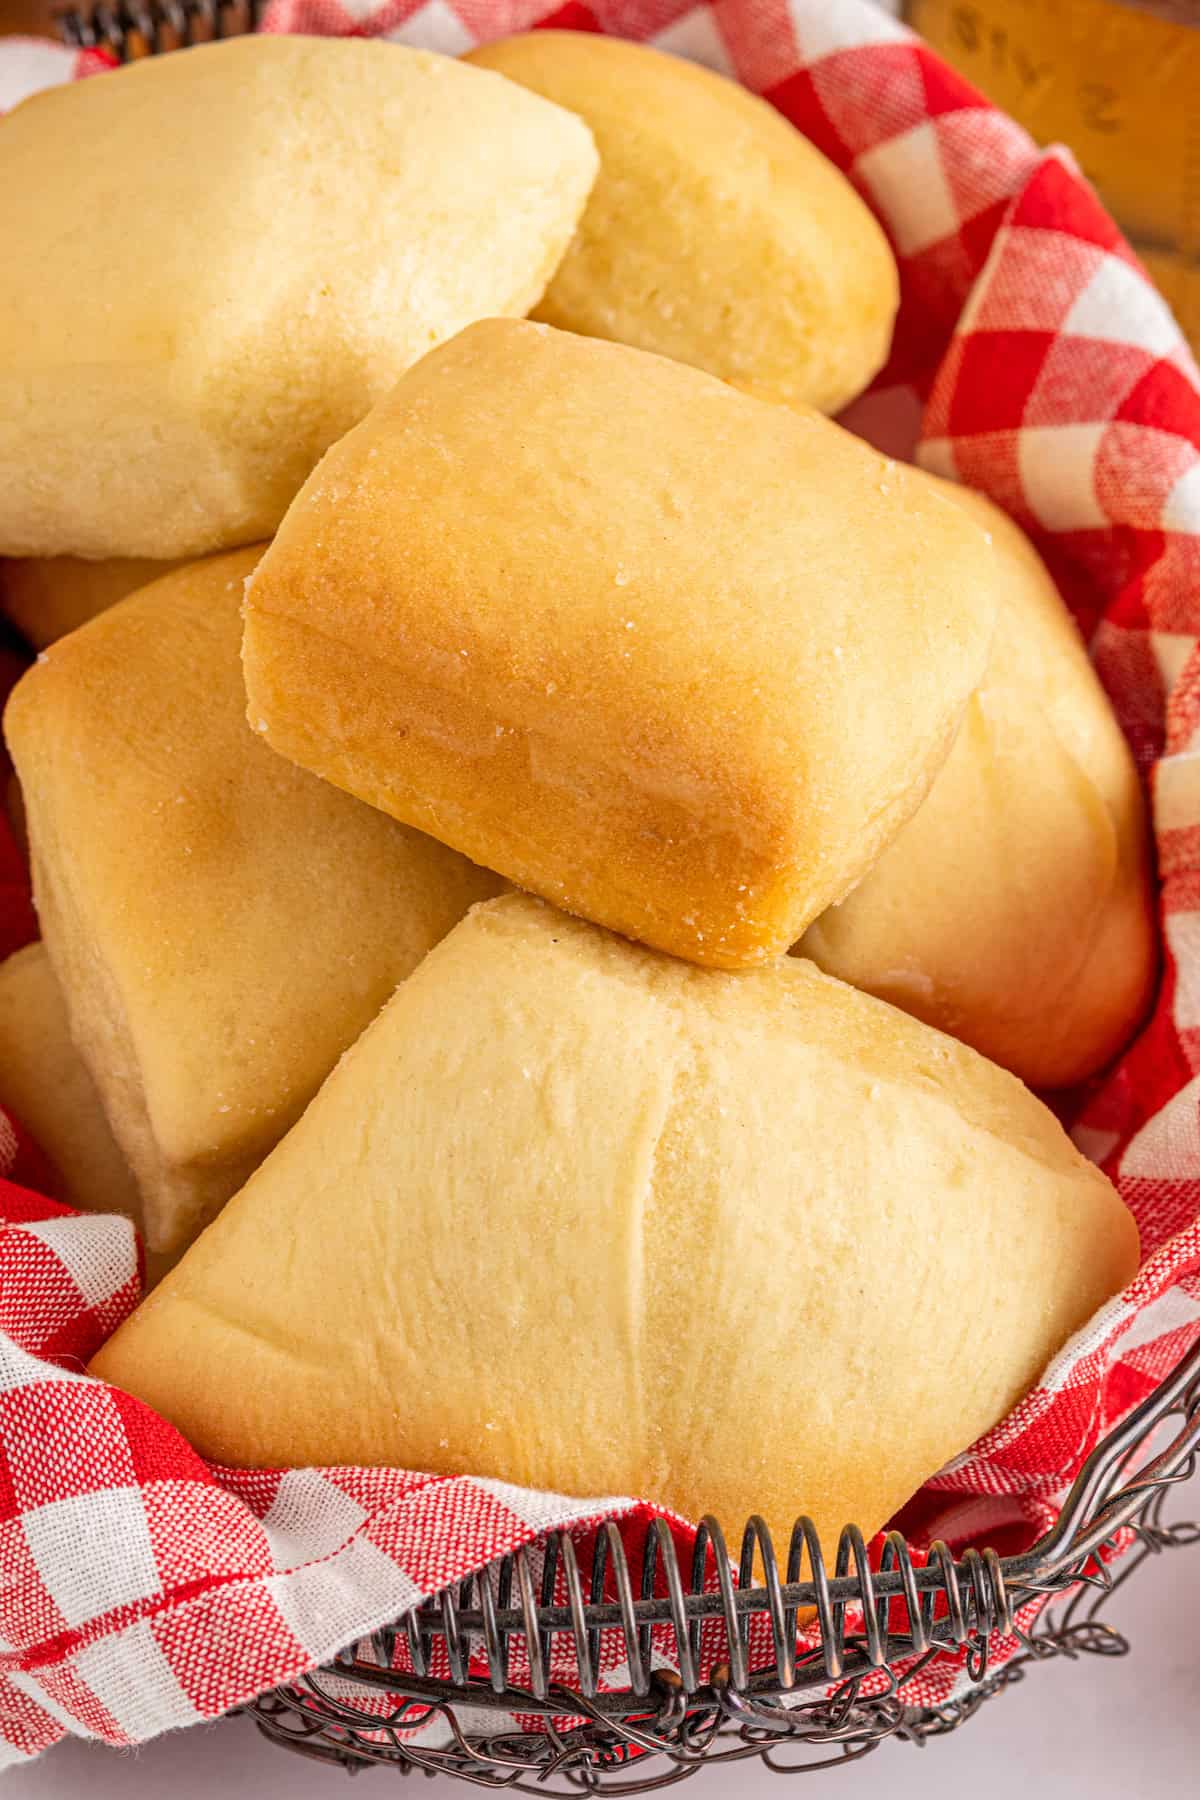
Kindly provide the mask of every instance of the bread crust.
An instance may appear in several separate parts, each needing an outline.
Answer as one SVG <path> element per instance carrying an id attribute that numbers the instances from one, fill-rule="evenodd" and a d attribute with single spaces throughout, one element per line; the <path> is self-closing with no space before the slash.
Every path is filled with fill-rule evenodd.
<path id="1" fill-rule="evenodd" d="M 775 109 L 734 82 L 683 59 L 613 37 L 569 31 L 536 31 L 479 46 L 465 60 L 505 75 L 582 116 L 594 132 L 602 168 L 575 236 L 534 315 L 556 327 L 623 342 L 704 368 L 767 398 L 836 412 L 865 388 L 887 358 L 899 294 L 897 269 L 883 230 L 845 177 Z"/>
<path id="2" fill-rule="evenodd" d="M 983 496 L 941 480 L 937 485 L 992 533 L 998 555 L 1000 607 L 989 668 L 971 701 L 954 747 L 925 802 L 851 894 L 811 925 L 797 948 L 828 971 L 961 1038 L 1039 1088 L 1061 1087 L 1083 1080 L 1115 1057 L 1143 1016 L 1153 991 L 1157 957 L 1145 808 L 1134 758 L 1045 564 L 1018 526 Z"/>
<path id="3" fill-rule="evenodd" d="M 35 649 L 41 650 L 86 622 L 111 605 L 178 566 L 175 562 L 123 557 L 95 561 L 66 556 L 43 558 L 0 558 L 0 611 Z"/>
<path id="4" fill-rule="evenodd" d="M 763 404 L 675 361 L 532 324 L 498 320 L 478 323 L 424 360 L 318 467 L 248 585 L 244 653 L 250 720 L 279 752 L 567 909 L 691 960 L 725 967 L 749 966 L 787 949 L 807 922 L 856 882 L 924 796 L 985 665 L 996 607 L 987 534 L 913 471 L 888 461 L 816 413 Z"/>
<path id="5" fill-rule="evenodd" d="M 50 88 L 6 116 L 0 150 L 0 230 L 7 252 L 0 298 L 0 554 L 177 559 L 266 538 L 322 452 L 356 422 L 416 358 L 476 317 L 525 313 L 540 296 L 572 234 L 598 166 L 593 142 L 581 121 L 513 83 L 446 57 L 379 41 L 252 35 L 133 62 L 105 81 Z M 92 325 L 80 326 L 81 294 Z"/>
<path id="6" fill-rule="evenodd" d="M 92 1369 L 150 1402 L 207 1455 L 239 1465 L 380 1464 L 489 1477 L 582 1496 L 641 1495 L 695 1518 L 710 1508 L 732 1532 L 757 1510 L 785 1543 L 795 1514 L 810 1512 L 828 1543 L 852 1519 L 870 1535 L 928 1476 L 1009 1410 L 1064 1342 L 1137 1268 L 1137 1230 L 1114 1189 L 1019 1082 L 959 1044 L 791 957 L 748 975 L 722 975 L 646 951 L 515 895 L 477 908 L 426 960 L 332 1074 L 300 1122 L 152 1298 L 103 1348 Z M 936 1331 L 912 1332 L 918 1296 L 936 1313 Z M 887 1272 L 890 1299 L 863 1284 L 866 1265 Z M 1021 1280 L 996 1281 L 1019 1245 Z"/>
<path id="7" fill-rule="evenodd" d="M 191 1239 L 296 1119 L 332 1065 L 426 952 L 476 900 L 500 891 L 500 880 L 275 756 L 245 723 L 239 652 L 242 588 L 260 553 L 253 549 L 189 564 L 118 604 L 44 653 L 13 691 L 3 721 L 28 811 L 37 906 L 47 950 L 64 994 L 71 1030 L 141 1189 L 149 1244 L 169 1252 Z"/>

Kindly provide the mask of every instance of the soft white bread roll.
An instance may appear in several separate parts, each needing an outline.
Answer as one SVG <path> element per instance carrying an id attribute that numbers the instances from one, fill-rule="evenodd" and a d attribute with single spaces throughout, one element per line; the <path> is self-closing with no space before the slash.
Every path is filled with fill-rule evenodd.
<path id="1" fill-rule="evenodd" d="M 541 30 L 480 46 L 465 60 L 496 71 L 579 114 L 593 130 L 602 168 L 577 233 L 535 314 L 554 326 L 630 344 L 693 364 L 774 399 L 836 411 L 864 389 L 887 357 L 898 299 L 897 269 L 882 228 L 842 174 L 771 106 L 716 73 L 638 44 L 590 33 Z"/>
<path id="2" fill-rule="evenodd" d="M 971 700 L 954 749 L 922 806 L 851 895 L 812 924 L 797 948 L 827 970 L 954 1034 L 1040 1088 L 1083 1080 L 1115 1055 L 1145 1012 L 1155 976 L 1156 954 L 1143 801 L 1134 760 L 1052 578 L 1022 531 L 985 497 L 940 481 L 938 485 L 992 532 L 998 553 L 999 622 L 986 676 Z"/>
<path id="3" fill-rule="evenodd" d="M 80 626 L 117 601 L 170 571 L 176 563 L 124 557 L 98 561 L 66 557 L 0 559 L 0 611 L 38 651 Z"/>
<path id="4" fill-rule="evenodd" d="M 0 963 L 0 1103 L 30 1131 L 59 1178 L 50 1195 L 82 1211 L 122 1214 L 144 1231 L 142 1207 L 134 1177 L 113 1136 L 98 1091 L 70 1035 L 65 1005 L 43 944 L 35 942 Z M 145 1286 L 152 1287 L 177 1260 L 177 1253 L 145 1252 Z"/>
<path id="5" fill-rule="evenodd" d="M 431 346 L 480 316 L 525 313 L 539 297 L 570 239 L 598 166 L 593 142 L 581 121 L 515 84 L 451 59 L 376 41 L 246 36 L 136 62 L 100 80 L 40 92 L 0 123 L 0 235 L 6 260 L 0 290 L 0 554 L 175 558 L 254 541 L 270 534 L 315 461 Z"/>
<path id="6" fill-rule="evenodd" d="M 806 924 L 859 878 L 924 797 L 984 667 L 994 621 L 993 552 L 985 532 L 913 470 L 895 465 L 816 413 L 762 403 L 678 362 L 531 323 L 480 322 L 423 360 L 312 475 L 248 587 L 244 654 L 251 720 L 284 755 L 571 911 L 701 964 L 748 966 L 789 948 Z"/>
<path id="7" fill-rule="evenodd" d="M 237 1465 L 388 1464 L 438 1472 L 469 1472 L 584 1496 L 642 1495 L 694 1517 L 711 1508 L 732 1531 L 756 1510 L 779 1532 L 808 1510 L 829 1541 L 851 1519 L 873 1532 L 928 1476 L 1011 1408 L 1065 1340 L 1135 1272 L 1138 1232 L 1114 1189 L 1019 1082 L 961 1045 L 793 958 L 742 976 L 696 969 L 570 919 L 527 896 L 476 908 L 409 980 L 335 1070 L 300 1122 L 157 1292 L 103 1348 L 92 1369 L 165 1413 L 203 1453 Z"/>
<path id="8" fill-rule="evenodd" d="M 194 1235 L 292 1124 L 339 1056 L 431 946 L 479 899 L 498 891 L 496 878 L 277 757 L 246 725 L 239 656 L 241 591 L 260 551 L 251 549 L 179 569 L 53 645 L 13 689 L 4 727 L 22 783 L 32 843 L 35 896 L 47 949 L 64 993 L 73 1036 L 97 1084 L 115 1135 L 138 1178 L 150 1247 L 170 1252 Z"/>
<path id="9" fill-rule="evenodd" d="M 93 1080 L 72 1041 L 65 1006 L 43 944 L 35 942 L 0 963 L 0 1105 L 12 1111 L 33 1136 L 62 1179 L 55 1197 L 85 1211 L 122 1213 L 136 1220 L 139 1212 L 137 1188 L 127 1162 L 115 1142 Z"/>

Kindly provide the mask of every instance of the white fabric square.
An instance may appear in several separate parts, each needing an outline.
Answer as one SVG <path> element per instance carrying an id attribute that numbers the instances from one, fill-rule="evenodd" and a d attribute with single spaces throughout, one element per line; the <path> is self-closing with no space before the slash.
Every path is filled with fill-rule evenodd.
<path id="1" fill-rule="evenodd" d="M 1154 1115 L 1128 1145 L 1120 1164 L 1120 1179 L 1179 1180 L 1192 1176 L 1200 1162 L 1200 1077 L 1194 1077 Z"/>
<path id="2" fill-rule="evenodd" d="M 629 1497 L 604 1497 L 592 1500 L 574 1500 L 552 1493 L 543 1493 L 513 1485 L 497 1479 L 470 1477 L 471 1484 L 492 1496 L 537 1532 L 599 1515 L 616 1516 L 629 1509 L 633 1502 Z"/>
<path id="3" fill-rule="evenodd" d="M 29 1696 L 36 1704 L 53 1718 L 69 1733 L 78 1737 L 94 1739 L 96 1734 L 87 1728 L 85 1723 L 69 1711 L 57 1700 L 44 1689 L 33 1675 L 17 1670 L 6 1676 L 6 1680 L 15 1688 Z"/>
<path id="4" fill-rule="evenodd" d="M 1163 529 L 1175 532 L 1200 535 L 1200 460 L 1192 463 L 1177 479 L 1167 499 L 1162 516 Z"/>
<path id="5" fill-rule="evenodd" d="M 424 1596 L 417 1584 L 364 1536 L 336 1557 L 269 1578 L 265 1585 L 290 1630 L 313 1659 L 323 1660 L 417 1604 Z"/>
<path id="6" fill-rule="evenodd" d="M 32 39 L 6 41 L 0 63 L 0 113 L 15 107 L 19 101 L 40 90 L 70 81 L 77 54 L 64 46 Z"/>
<path id="7" fill-rule="evenodd" d="M 1177 964 L 1177 978 L 1173 1008 L 1175 1024 L 1180 1031 L 1200 1027 L 1200 911 L 1167 912 L 1165 930 L 1168 944 Z"/>
<path id="8" fill-rule="evenodd" d="M 430 0 L 427 4 L 385 35 L 388 40 L 457 57 L 475 46 L 476 40 L 445 0 Z M 376 0 L 339 0 L 340 4 L 357 18 L 367 17 L 378 9 Z"/>
<path id="9" fill-rule="evenodd" d="M 129 1221 L 116 1215 L 53 1218 L 27 1223 L 22 1229 L 46 1244 L 69 1271 L 87 1305 L 94 1306 L 110 1299 L 115 1291 L 112 1278 L 113 1269 L 125 1261 L 129 1278 L 136 1273 L 137 1262 L 134 1229 Z"/>
<path id="10" fill-rule="evenodd" d="M 90 1379 L 82 1373 L 51 1365 L 32 1356 L 4 1335 L 0 1333 L 0 1393 L 31 1387 L 40 1383 L 77 1382 Z"/>
<path id="11" fill-rule="evenodd" d="M 1128 344 L 1158 356 L 1166 356 L 1178 343 L 1180 332 L 1165 301 L 1136 270 L 1122 260 L 1109 254 L 1103 259 L 1066 316 L 1062 329 L 1067 334 Z"/>
<path id="12" fill-rule="evenodd" d="M 863 4 L 847 4 L 845 0 L 825 0 L 825 5 L 815 6 L 809 0 L 789 0 L 788 10 L 802 60 L 809 65 L 824 56 L 843 50 L 860 48 L 866 45 L 904 41 L 912 35 L 880 6 Z"/>
<path id="13" fill-rule="evenodd" d="M 918 467 L 952 481 L 960 481 L 955 443 L 952 438 L 929 438 L 920 444 L 917 457 Z"/>
<path id="14" fill-rule="evenodd" d="M 1097 1165 L 1101 1165 L 1119 1140 L 1119 1133 L 1082 1125 L 1077 1125 L 1070 1134 L 1080 1152 Z"/>
<path id="15" fill-rule="evenodd" d="M 726 76 L 733 76 L 734 69 L 711 7 L 704 5 L 695 8 L 648 40 L 649 44 L 660 51 L 693 61 Z"/>
<path id="16" fill-rule="evenodd" d="M 106 1489 L 49 1503 L 22 1514 L 22 1524 L 42 1581 L 70 1626 L 79 1625 L 112 1609 L 157 1595 L 161 1585 L 139 1489 L 127 1487 Z"/>
<path id="17" fill-rule="evenodd" d="M 363 1507 L 314 1469 L 303 1469 L 285 1473 L 263 1523 L 276 1569 L 286 1570 L 317 1557 L 331 1555 L 346 1544 L 368 1515 Z"/>
<path id="18" fill-rule="evenodd" d="M 1100 504 L 1095 483 L 1096 460 L 1106 428 L 1104 424 L 1080 423 L 1054 427 L 1024 427 L 1018 434 L 1018 464 L 1026 499 L 1038 522 L 1047 530 L 1104 529 L 1110 523 Z"/>
<path id="19" fill-rule="evenodd" d="M 1200 749 L 1192 748 L 1162 760 L 1157 766 L 1153 790 L 1154 823 L 1157 832 L 1187 829 L 1200 823 Z"/>
<path id="20" fill-rule="evenodd" d="M 855 166 L 856 173 L 862 178 L 891 227 L 902 255 L 912 255 L 949 236 L 959 227 L 959 214 L 944 170 L 936 123 L 928 120 L 862 153 Z"/>
<path id="21" fill-rule="evenodd" d="M 1140 1310 L 1116 1344 L 1117 1355 L 1123 1357 L 1131 1350 L 1154 1342 L 1158 1339 L 1195 1322 L 1200 1316 L 1200 1302 L 1192 1298 L 1179 1287 L 1172 1287 Z"/>
<path id="22" fill-rule="evenodd" d="M 1151 631 L 1150 638 L 1152 651 L 1163 682 L 1164 692 L 1169 697 L 1179 679 L 1195 647 L 1197 640 L 1193 634 Z"/>
<path id="23" fill-rule="evenodd" d="M 131 1739 L 146 1738 L 164 1730 L 190 1725 L 203 1717 L 182 1689 L 148 1622 L 143 1620 L 124 1630 L 96 1640 L 81 1650 L 74 1659 L 80 1677 Z"/>

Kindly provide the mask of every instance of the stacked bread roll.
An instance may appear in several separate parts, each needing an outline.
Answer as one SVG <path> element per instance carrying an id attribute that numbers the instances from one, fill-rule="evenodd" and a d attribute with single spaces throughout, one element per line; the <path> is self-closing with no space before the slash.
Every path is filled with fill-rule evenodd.
<path id="1" fill-rule="evenodd" d="M 0 223 L 21 250 L 0 313 L 0 598 L 41 657 L 10 698 L 4 729 L 22 787 L 43 943 L 0 968 L 0 1098 L 38 1130 L 75 1203 L 130 1210 L 172 1269 L 94 1363 L 229 1463 L 385 1462 L 585 1494 L 636 1493 L 684 1512 L 875 1527 L 1018 1400 L 1066 1339 L 1134 1273 L 1138 1232 L 1118 1196 L 1030 1091 L 1094 1073 L 1136 1028 L 1154 973 L 1144 828 L 1137 772 L 1060 599 L 1030 544 L 986 502 L 885 458 L 824 417 L 863 390 L 885 360 L 899 285 L 885 237 L 846 181 L 769 108 L 717 77 L 629 44 L 548 31 L 449 60 L 378 43 L 257 38 L 170 55 L 20 108 L 0 129 Z M 105 360 L 82 363 L 69 292 L 85 284 L 105 311 Z M 908 1323 L 917 1299 L 938 1330 L 919 1340 Z"/>

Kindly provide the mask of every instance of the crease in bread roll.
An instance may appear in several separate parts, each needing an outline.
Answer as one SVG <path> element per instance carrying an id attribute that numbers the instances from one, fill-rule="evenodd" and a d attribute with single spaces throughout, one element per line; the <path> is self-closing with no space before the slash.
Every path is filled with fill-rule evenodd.
<path id="1" fill-rule="evenodd" d="M 41 558 L 0 558 L 0 611 L 38 651 L 85 623 L 111 605 L 178 566 L 176 562 L 124 557 L 95 561 L 65 556 Z"/>
<path id="2" fill-rule="evenodd" d="M 243 1182 L 300 1113 L 338 1057 L 425 953 L 475 901 L 500 891 L 498 878 L 277 757 L 247 726 L 239 654 L 243 585 L 261 552 L 255 548 L 183 567 L 115 606 L 48 650 L 13 690 L 3 721 L 29 813 L 35 896 L 47 950 L 63 991 L 72 1034 L 99 1090 L 116 1138 L 136 1175 L 151 1249 L 180 1249 Z"/>
<path id="3" fill-rule="evenodd" d="M 682 363 L 533 324 L 496 320 L 477 324 L 426 358 L 320 463 L 248 585 L 244 656 L 250 720 L 282 754 L 571 911 L 686 958 L 719 966 L 749 966 L 787 949 L 806 923 L 858 880 L 925 795 L 985 665 L 994 619 L 992 551 L 984 532 L 918 474 L 885 459 L 816 413 L 763 404 Z"/>
<path id="4" fill-rule="evenodd" d="M 1012 520 L 981 495 L 940 480 L 936 485 L 992 533 L 997 551 L 999 612 L 989 667 L 967 710 L 956 744 L 922 806 L 850 895 L 812 924 L 797 948 L 828 971 L 967 1041 L 1036 1087 L 1054 1088 L 1083 1080 L 1112 1059 L 1144 1015 L 1158 971 L 1146 823 L 1137 767 L 1068 611 L 1036 550 Z"/>
<path id="5" fill-rule="evenodd" d="M 30 1132 L 60 1178 L 51 1196 L 84 1212 L 120 1214 L 142 1229 L 142 1211 L 136 1184 L 128 1163 L 114 1139 L 96 1085 L 72 1040 L 64 1002 L 43 944 L 37 941 L 0 962 L 0 1105 L 15 1115 Z M 147 1286 L 154 1286 L 176 1259 L 149 1251 L 145 1260 Z"/>
<path id="6" fill-rule="evenodd" d="M 872 1533 L 927 1477 L 1007 1412 L 1073 1332 L 1135 1272 L 1137 1228 L 1109 1181 L 1077 1152 L 1051 1114 L 1015 1079 L 965 1047 L 792 957 L 740 976 L 695 968 L 576 921 L 524 895 L 479 905 L 424 962 L 338 1065 L 300 1121 L 159 1289 L 100 1351 L 92 1370 L 153 1404 L 205 1454 L 236 1465 L 370 1464 L 486 1476 L 576 1495 L 642 1495 L 694 1518 L 712 1509 L 730 1531 L 757 1510 L 784 1542 L 796 1514 L 811 1513 L 827 1542 L 851 1519 Z M 863 1279 L 864 1255 L 905 1301 L 888 1306 Z M 937 1333 L 912 1332 L 914 1295 L 937 1307 Z M 1021 1246 L 1022 1280 L 997 1283 L 996 1270 Z"/>
<path id="7" fill-rule="evenodd" d="M 899 292 L 897 269 L 883 230 L 844 176 L 772 106 L 721 75 L 650 47 L 592 33 L 540 30 L 479 46 L 465 60 L 498 72 L 581 115 L 594 132 L 602 166 L 579 228 L 534 315 L 554 326 L 633 345 L 692 364 L 774 399 L 836 412 L 866 387 L 887 357 Z"/>
<path id="8" fill-rule="evenodd" d="M 106 81 L 49 88 L 9 113 L 0 130 L 0 223 L 7 259 L 0 295 L 0 554 L 23 557 L 190 557 L 268 537 L 317 459 L 430 347 L 478 317 L 526 313 L 541 295 L 575 229 L 599 162 L 585 124 L 524 88 L 457 60 L 391 43 L 267 34 L 246 36 L 132 62 Z M 80 315 L 83 294 L 89 319 L 104 321 L 99 346 Z"/>

